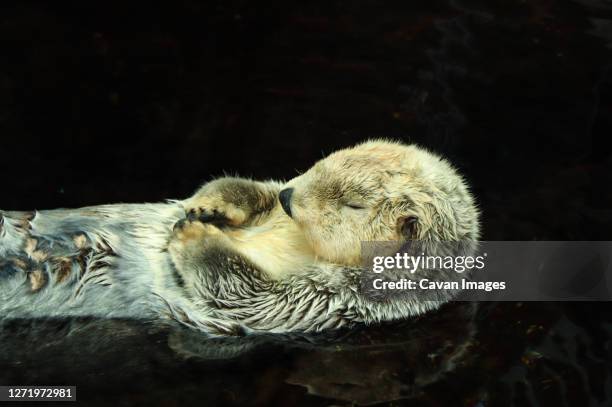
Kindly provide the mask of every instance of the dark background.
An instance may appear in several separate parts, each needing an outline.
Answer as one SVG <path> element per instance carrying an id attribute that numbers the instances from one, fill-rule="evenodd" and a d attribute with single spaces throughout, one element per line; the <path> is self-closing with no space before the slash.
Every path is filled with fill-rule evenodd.
<path id="1" fill-rule="evenodd" d="M 376 136 L 418 143 L 448 157 L 467 176 L 483 212 L 484 240 L 611 240 L 612 220 L 612 5 L 606 0 L 553 1 L 467 0 L 415 2 L 405 1 L 174 1 L 163 4 L 109 0 L 72 2 L 4 1 L 0 6 L 0 208 L 21 210 L 80 206 L 116 202 L 139 202 L 188 197 L 203 181 L 226 172 L 259 178 L 289 179 L 331 151 Z M 543 396 L 524 383 L 549 389 L 563 400 L 604 402 L 611 393 L 609 379 L 610 337 L 601 326 L 610 317 L 608 304 L 563 305 L 551 312 L 548 305 L 529 304 L 529 315 L 542 317 L 551 323 L 524 325 L 510 304 L 481 313 L 480 340 L 494 345 L 514 337 L 514 352 L 493 347 L 469 355 L 483 362 L 434 392 L 414 390 L 422 405 L 437 405 L 445 395 L 458 395 L 461 405 L 486 405 L 492 400 L 557 405 L 548 393 Z M 186 379 L 179 373 L 193 369 L 177 362 L 157 363 L 136 350 L 134 365 L 121 365 L 124 356 L 111 352 L 105 365 L 71 365 L 67 356 L 49 366 L 69 366 L 99 402 L 124 400 L 127 394 L 149 404 L 142 390 L 169 383 L 153 400 L 181 404 L 169 395 L 178 379 L 196 387 L 197 378 L 215 376 L 209 364 Z M 249 362 L 248 368 L 221 365 L 218 370 L 232 389 L 234 399 L 219 389 L 218 402 L 320 404 L 284 383 L 295 362 L 291 352 L 274 362 Z M 561 362 L 553 354 L 529 359 L 535 343 L 546 344 L 555 334 L 570 338 L 585 337 L 581 343 L 557 342 L 585 352 Z M 12 365 L 14 378 L 49 380 L 57 371 L 41 377 L 32 372 L 44 362 L 31 355 L 29 365 Z M 117 366 L 122 366 L 126 393 L 95 391 L 96 385 L 113 376 Z M 488 383 L 517 369 L 526 369 L 526 376 L 504 390 Z M 125 349 L 139 348 L 141 330 L 118 329 L 126 334 Z M 332 400 L 367 400 L 339 385 L 344 395 L 319 389 Z M 185 401 L 210 397 L 200 382 Z M 236 396 L 249 385 L 261 390 L 258 397 Z M 370 371 L 374 378 L 398 370 L 383 366 Z M 321 365 L 321 371 L 342 370 L 342 362 Z M 529 371 L 540 358 L 550 363 L 536 373 Z M 489 315 L 496 315 L 503 327 L 490 325 Z M 147 385 L 133 387 L 141 375 L 148 377 Z M 33 349 L 40 347 L 35 333 L 29 336 Z M 350 364 L 349 372 L 360 372 L 365 366 Z M 93 361 L 100 350 L 85 347 Z M 478 380 L 467 378 L 477 370 L 485 373 Z M 584 359 L 582 374 L 571 370 Z M 419 374 L 401 371 L 410 378 L 412 384 Z M 450 328 L 437 324 L 441 337 Z M 569 319 L 581 328 L 567 329 Z M 382 352 L 393 361 L 397 355 Z M 574 393 L 570 382 L 582 390 Z"/>

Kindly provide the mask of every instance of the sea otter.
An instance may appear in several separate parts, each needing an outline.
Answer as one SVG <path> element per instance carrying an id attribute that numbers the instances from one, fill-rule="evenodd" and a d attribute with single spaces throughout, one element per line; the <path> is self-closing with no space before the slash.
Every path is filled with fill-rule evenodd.
<path id="1" fill-rule="evenodd" d="M 183 203 L 187 216 L 176 224 L 169 246 L 171 258 L 191 297 L 213 311 L 220 319 L 234 319 L 247 328 L 266 331 L 313 330 L 359 321 L 371 322 L 419 314 L 448 300 L 439 291 L 434 300 L 421 301 L 406 298 L 383 302 L 371 302 L 364 293 L 358 294 L 359 281 L 363 276 L 361 243 L 372 241 L 414 241 L 432 243 L 460 243 L 464 251 L 473 249 L 479 235 L 478 209 L 464 181 L 447 161 L 419 147 L 381 140 L 373 140 L 332 154 L 315 164 L 310 170 L 284 184 L 275 181 L 261 182 L 240 178 L 221 178 L 206 184 Z"/>
<path id="2" fill-rule="evenodd" d="M 362 241 L 460 242 L 468 251 L 474 249 L 479 235 L 479 211 L 463 179 L 447 161 L 419 147 L 383 140 L 373 140 L 336 152 L 316 163 L 310 170 L 286 183 L 274 181 L 261 182 L 240 178 L 220 178 L 204 185 L 189 199 L 156 204 L 115 204 L 76 209 L 24 212 L 0 212 L 0 318 L 57 317 L 81 316 L 134 318 L 157 322 L 177 322 L 214 335 L 223 335 L 250 332 L 312 332 L 330 328 L 406 318 L 434 309 L 451 298 L 443 295 L 427 301 L 414 297 L 375 299 L 363 292 Z"/>

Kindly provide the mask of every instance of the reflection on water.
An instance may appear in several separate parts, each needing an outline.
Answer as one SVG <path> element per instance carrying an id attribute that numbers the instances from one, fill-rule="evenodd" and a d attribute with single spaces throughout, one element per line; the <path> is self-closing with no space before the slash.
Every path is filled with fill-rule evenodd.
<path id="1" fill-rule="evenodd" d="M 290 405 L 296 403 L 307 405 L 372 405 L 389 402 L 423 406 L 452 405 L 478 406 L 501 405 L 604 405 L 611 400 L 610 343 L 612 316 L 585 314 L 588 304 L 526 303 L 453 303 L 433 315 L 416 320 L 310 336 L 259 335 L 242 338 L 206 338 L 198 333 L 182 329 L 153 328 L 127 321 L 17 321 L 3 325 L 0 382 L 27 384 L 77 384 L 80 400 L 92 405 L 118 402 L 127 405 L 177 405 L 205 400 L 217 404 L 240 405 Z"/>

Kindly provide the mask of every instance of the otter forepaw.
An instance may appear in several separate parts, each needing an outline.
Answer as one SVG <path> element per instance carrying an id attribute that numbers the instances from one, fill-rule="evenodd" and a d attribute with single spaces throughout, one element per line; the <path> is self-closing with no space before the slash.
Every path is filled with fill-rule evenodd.
<path id="1" fill-rule="evenodd" d="M 194 221 L 199 221 L 205 223 L 209 223 L 221 226 L 223 225 L 232 223 L 230 219 L 222 212 L 217 209 L 211 209 L 201 207 L 190 209 L 186 214 L 188 220 Z"/>
<path id="2" fill-rule="evenodd" d="M 188 217 L 180 220 L 173 226 L 173 239 L 186 243 L 185 242 L 203 239 L 207 236 L 222 234 L 221 230 L 212 224 L 208 223 L 203 223 Z"/>
<path id="3" fill-rule="evenodd" d="M 186 218 L 191 221 L 195 221 L 197 220 L 203 223 L 221 226 L 229 225 L 234 226 L 238 226 L 244 223 L 248 216 L 248 214 L 242 209 L 230 203 L 222 202 L 215 202 L 212 200 L 204 200 L 200 199 L 193 203 L 193 205 L 185 205 Z"/>

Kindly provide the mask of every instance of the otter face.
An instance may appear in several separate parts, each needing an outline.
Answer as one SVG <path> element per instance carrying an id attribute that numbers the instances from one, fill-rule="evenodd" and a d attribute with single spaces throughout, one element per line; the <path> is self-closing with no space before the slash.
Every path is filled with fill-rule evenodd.
<path id="1" fill-rule="evenodd" d="M 317 256 L 330 262 L 347 265 L 359 265 L 362 241 L 392 241 L 413 239 L 443 241 L 478 240 L 478 212 L 463 180 L 446 161 L 420 148 L 386 141 L 370 141 L 352 148 L 337 151 L 314 165 L 310 170 L 288 182 L 279 195 L 279 200 L 284 210 L 301 228 Z"/>

